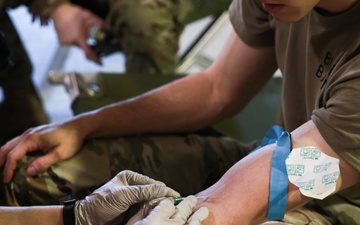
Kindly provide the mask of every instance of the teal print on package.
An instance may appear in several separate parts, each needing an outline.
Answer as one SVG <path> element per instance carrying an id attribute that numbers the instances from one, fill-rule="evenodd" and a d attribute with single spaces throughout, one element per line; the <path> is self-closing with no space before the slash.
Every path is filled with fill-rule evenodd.
<path id="1" fill-rule="evenodd" d="M 272 158 L 270 178 L 269 203 L 267 217 L 268 220 L 278 220 L 283 219 L 286 211 L 286 205 L 288 186 L 288 178 L 286 166 L 285 161 L 288 156 L 290 152 L 291 145 L 290 134 L 284 130 L 282 126 L 273 126 L 262 140 L 261 145 L 253 150 L 253 152 L 268 144 L 277 143 Z"/>

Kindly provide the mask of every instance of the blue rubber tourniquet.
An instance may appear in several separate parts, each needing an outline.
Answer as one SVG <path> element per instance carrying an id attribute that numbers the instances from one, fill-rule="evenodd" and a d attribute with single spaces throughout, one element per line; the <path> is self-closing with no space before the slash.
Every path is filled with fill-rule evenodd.
<path id="1" fill-rule="evenodd" d="M 286 205 L 288 186 L 288 178 L 285 161 L 288 156 L 290 152 L 291 145 L 290 134 L 284 130 L 281 126 L 273 126 L 267 133 L 263 139 L 259 147 L 258 147 L 251 152 L 253 152 L 266 145 L 271 144 L 277 142 L 272 158 L 270 177 L 269 204 L 267 218 L 269 220 L 278 220 L 283 219 L 286 211 Z"/>

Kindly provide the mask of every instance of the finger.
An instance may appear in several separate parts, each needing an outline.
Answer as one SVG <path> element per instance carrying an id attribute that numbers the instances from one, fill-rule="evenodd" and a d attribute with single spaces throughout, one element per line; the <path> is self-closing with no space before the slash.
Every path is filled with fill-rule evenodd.
<path id="1" fill-rule="evenodd" d="M 89 47 L 88 48 L 84 50 L 85 54 L 87 59 L 90 60 L 99 65 L 102 65 L 102 62 L 100 57 Z"/>
<path id="2" fill-rule="evenodd" d="M 85 26 L 84 24 L 85 31 L 84 29 L 83 33 L 86 34 L 86 40 L 91 36 L 93 39 L 94 37 L 93 35 L 97 36 L 98 35 L 92 34 L 90 35 L 91 31 L 95 31 L 92 29 L 94 28 L 99 32 L 101 33 L 107 30 L 108 30 L 108 25 L 102 19 L 98 17 L 93 15 L 89 15 L 89 19 L 85 20 Z M 101 64 L 101 60 L 98 54 L 91 48 L 90 49 L 89 43 L 85 42 L 83 48 L 87 58 L 99 64 Z M 101 40 L 96 40 L 99 41 Z"/>
<path id="3" fill-rule="evenodd" d="M 8 153 L 22 141 L 21 135 L 9 141 L 3 146 L 0 149 L 0 165 L 1 167 L 4 163 L 6 159 Z"/>
<path id="4" fill-rule="evenodd" d="M 86 56 L 86 58 L 100 65 L 101 65 L 101 61 L 99 56 L 94 52 L 86 42 L 84 39 L 83 41 L 79 41 L 78 44 L 80 48 L 82 48 Z"/>
<path id="5" fill-rule="evenodd" d="M 58 152 L 60 150 L 53 151 L 51 151 L 44 156 L 38 158 L 32 162 L 29 166 L 27 170 L 28 175 L 31 176 L 37 175 L 39 173 L 44 172 L 51 166 L 67 158 L 62 158 Z"/>
<path id="6" fill-rule="evenodd" d="M 187 223 L 190 225 L 201 225 L 204 220 L 208 217 L 209 213 L 209 211 L 207 207 L 201 207 L 188 219 Z"/>
<path id="7" fill-rule="evenodd" d="M 131 186 L 126 186 L 124 189 L 124 186 L 115 186 L 117 185 L 110 186 L 113 191 L 111 192 L 119 194 L 117 194 L 113 196 L 108 196 L 111 197 L 112 201 L 116 201 L 118 205 L 122 205 L 122 207 L 126 208 L 126 209 L 132 205 L 136 204 L 140 202 L 143 202 L 155 199 L 162 197 L 165 197 L 166 190 L 166 186 L 163 184 L 149 184 L 151 185 Z M 105 189 L 110 187 L 106 185 L 103 185 L 102 187 L 95 191 L 96 192 L 101 192 L 101 191 L 105 186 Z"/>
<path id="8" fill-rule="evenodd" d="M 181 202 L 176 206 L 176 213 L 174 214 L 173 219 L 182 221 L 185 223 L 192 213 L 192 211 L 195 206 L 197 202 L 197 200 L 195 196 L 194 196 L 191 195 L 187 197 Z"/>
<path id="9" fill-rule="evenodd" d="M 16 167 L 17 161 L 18 161 L 25 156 L 27 152 L 32 152 L 33 150 L 37 150 L 37 149 L 34 144 L 30 141 L 24 140 L 12 150 L 8 152 L 4 169 L 4 174 L 3 183 L 7 183 L 12 179 L 13 173 Z"/>
<path id="10" fill-rule="evenodd" d="M 19 160 L 24 157 L 27 153 L 39 150 L 42 149 L 38 146 L 39 141 L 36 135 L 25 135 L 14 142 L 18 141 L 18 143 L 14 148 L 10 150 L 6 156 L 6 161 L 4 169 L 4 177 L 3 179 L 4 183 L 8 183 L 12 178 L 14 170 L 16 169 L 16 165 Z M 9 145 L 12 146 L 11 142 Z"/>
<path id="11" fill-rule="evenodd" d="M 148 217 L 146 219 L 149 223 L 147 224 L 156 224 L 160 221 L 167 220 L 171 217 L 173 216 L 176 211 L 175 207 L 172 201 L 168 199 L 164 199 L 150 212 Z"/>
<path id="12" fill-rule="evenodd" d="M 166 196 L 169 197 L 180 197 L 180 193 L 168 187 L 167 186 L 167 191 Z"/>
<path id="13" fill-rule="evenodd" d="M 87 19 L 84 19 L 84 24 L 88 32 L 92 26 L 96 25 L 96 24 L 100 26 L 102 30 L 105 30 L 109 28 L 109 25 L 102 19 L 93 14 L 88 14 L 88 15 Z"/>
<path id="14" fill-rule="evenodd" d="M 137 204 L 132 206 L 127 210 L 126 214 L 126 218 L 129 214 L 130 219 L 127 221 L 126 225 L 130 225 L 138 224 L 138 225 L 140 224 L 136 222 L 139 222 L 145 218 L 153 208 L 151 207 L 147 204 L 142 204 L 139 210 L 137 206 L 141 204 Z M 126 220 L 125 218 L 124 221 Z M 136 213 L 133 213 L 134 212 Z"/>
<path id="15" fill-rule="evenodd" d="M 161 183 L 163 182 L 157 181 L 149 177 L 129 170 L 126 171 L 124 171 L 124 175 L 126 178 L 128 185 L 141 185 L 150 184 Z"/>
<path id="16" fill-rule="evenodd" d="M 165 197 L 166 193 L 166 186 L 162 183 L 154 183 L 156 184 L 151 184 L 135 186 L 128 186 L 133 190 L 131 193 L 132 197 L 133 195 L 132 201 L 134 201 L 133 203 L 141 202 L 142 201 L 146 201 L 157 198 L 164 197 Z"/>
<path id="17" fill-rule="evenodd" d="M 27 129 L 23 134 L 19 136 L 14 138 L 6 143 L 5 145 L 1 147 L 0 152 L 0 166 L 2 166 L 7 158 L 8 153 L 17 147 L 21 143 L 25 140 L 27 139 L 31 139 L 29 136 L 29 134 L 33 132 L 40 131 L 46 127 L 44 126 L 38 126 L 38 127 Z"/>
<path id="18" fill-rule="evenodd" d="M 161 182 L 135 172 L 127 170 L 128 171 L 124 171 L 124 176 L 125 176 L 128 183 L 128 185 L 139 185 L 154 184 L 158 183 L 162 185 L 166 186 L 165 184 Z M 160 197 L 166 196 L 169 197 L 176 197 L 180 196 L 180 194 L 174 190 L 170 188 L 166 187 L 166 190 L 161 189 L 163 188 L 156 190 L 151 190 L 154 192 L 158 192 L 156 193 L 151 193 L 153 194 Z M 166 192 L 164 195 L 164 191 Z"/>
<path id="19" fill-rule="evenodd" d="M 157 183 L 160 182 L 146 176 L 130 170 L 124 170 L 120 172 L 110 181 L 114 184 L 119 185 L 131 186 L 132 185 L 141 185 Z"/>
<path id="20" fill-rule="evenodd" d="M 101 187 L 116 186 L 120 187 L 127 186 L 137 186 L 151 184 L 156 183 L 158 182 L 141 174 L 137 173 L 133 171 L 128 170 L 124 170 L 120 172 L 113 178 L 108 182 Z"/>

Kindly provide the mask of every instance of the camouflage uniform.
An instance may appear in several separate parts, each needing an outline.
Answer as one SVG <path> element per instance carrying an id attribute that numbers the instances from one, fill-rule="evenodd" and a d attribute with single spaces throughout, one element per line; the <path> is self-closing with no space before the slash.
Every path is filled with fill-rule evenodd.
<path id="1" fill-rule="evenodd" d="M 127 72 L 139 72 L 169 74 L 174 71 L 179 62 L 177 55 L 179 48 L 179 38 L 186 24 L 193 21 L 210 15 L 219 14 L 226 10 L 231 1 L 229 0 L 221 0 L 217 1 L 209 0 L 154 0 L 150 1 L 138 0 L 110 0 L 111 9 L 109 16 L 109 21 L 113 28 L 112 33 L 120 38 L 123 51 L 126 56 L 126 68 Z"/>
<path id="2" fill-rule="evenodd" d="M 27 177 L 26 168 L 36 156 L 27 156 L 19 162 L 13 181 L 5 186 L 6 192 L 6 200 L 9 205 L 32 205 L 57 204 L 70 198 L 80 198 L 109 180 L 120 171 L 126 169 L 136 171 L 161 181 L 178 191 L 183 195 L 194 194 L 216 182 L 229 168 L 254 148 L 256 144 L 244 145 L 233 139 L 216 135 L 188 134 L 190 135 L 139 136 L 109 139 L 95 139 L 87 141 L 81 151 L 75 156 L 68 160 L 52 166 L 46 172 L 34 177 Z"/>
<path id="3" fill-rule="evenodd" d="M 10 68 L 0 73 L 0 86 L 3 88 L 4 100 L 0 105 L 0 144 L 1 144 L 13 137 L 20 134 L 30 127 L 37 126 L 48 122 L 47 117 L 44 111 L 37 93 L 31 79 L 32 71 L 32 66 L 25 49 L 13 24 L 6 10 L 9 7 L 15 7 L 25 2 L 11 1 L 0 0 L 0 28 L 4 34 L 5 41 L 11 52 L 11 57 L 13 64 Z"/>
<path id="4" fill-rule="evenodd" d="M 121 49 L 126 57 L 126 72 L 131 73 L 143 72 L 146 73 L 169 74 L 174 72 L 179 62 L 177 54 L 179 47 L 179 38 L 186 24 L 195 20 L 211 15 L 217 15 L 228 9 L 231 0 L 220 0 L 216 1 L 212 0 L 99 0 L 93 1 L 75 0 L 71 0 L 72 3 L 77 4 L 108 20 L 112 28 L 110 35 L 116 38 L 120 45 L 113 50 Z M 68 0 L 34 0 L 33 12 L 41 18 L 44 24 L 51 12 L 58 5 Z M 112 43 L 107 44 L 112 45 Z"/>

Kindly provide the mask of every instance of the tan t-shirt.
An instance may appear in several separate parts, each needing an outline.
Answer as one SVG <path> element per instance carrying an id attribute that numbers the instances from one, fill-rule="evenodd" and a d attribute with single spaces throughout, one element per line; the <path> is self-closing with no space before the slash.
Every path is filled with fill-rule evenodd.
<path id="1" fill-rule="evenodd" d="M 234 0 L 229 9 L 231 21 L 240 38 L 249 45 L 258 47 L 275 46 L 277 61 L 284 78 L 281 125 L 288 131 L 292 131 L 310 119 L 314 122 L 324 138 L 337 153 L 360 171 L 360 25 L 360 2 L 342 14 L 334 16 L 323 16 L 314 9 L 300 21 L 293 23 L 281 23 L 273 19 L 271 15 L 264 10 L 259 0 Z"/>

